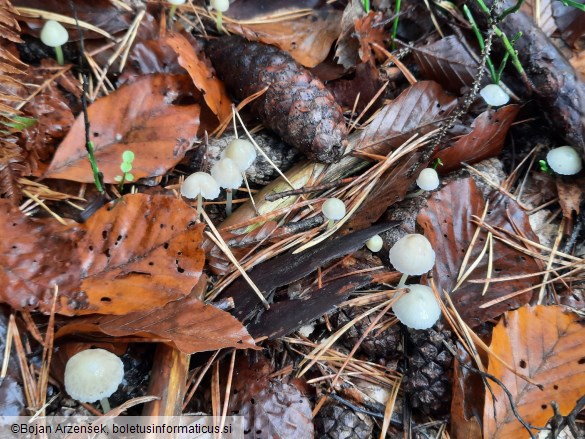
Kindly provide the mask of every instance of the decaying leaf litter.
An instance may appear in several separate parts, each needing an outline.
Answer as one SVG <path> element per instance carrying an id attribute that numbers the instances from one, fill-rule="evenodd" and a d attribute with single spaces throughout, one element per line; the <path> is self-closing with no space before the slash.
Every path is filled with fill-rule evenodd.
<path id="1" fill-rule="evenodd" d="M 582 2 L 476 1 L 451 3 L 357 1 L 289 2 L 232 1 L 219 20 L 216 3 L 187 2 L 174 10 L 165 2 L 1 1 L 0 112 L 3 133 L 0 142 L 2 349 L 5 363 L 0 384 L 2 415 L 102 413 L 100 404 L 74 404 L 62 383 L 68 358 L 88 348 L 103 348 L 123 358 L 126 380 L 110 400 L 115 412 L 155 415 L 200 411 L 220 416 L 242 414 L 248 437 L 532 437 L 583 436 L 580 414 L 585 397 L 583 337 L 583 174 L 561 175 L 549 152 L 568 144 L 581 160 L 585 154 L 585 17 Z M 442 315 L 431 329 L 409 329 L 394 316 L 394 305 L 410 295 L 388 256 L 390 248 L 406 234 L 423 233 L 435 252 L 432 268 L 407 280 L 429 286 Z M 214 168 L 235 137 L 255 142 L 258 156 L 233 194 L 235 212 L 225 217 L 226 192 L 204 200 L 201 214 L 195 201 L 180 196 L 185 176 Z M 47 19 L 63 23 L 69 35 L 62 66 L 39 37 Z M 436 168 L 442 179 L 437 190 L 419 190 L 415 182 L 424 168 Z M 497 83 L 512 100 L 502 105 L 487 104 L 478 93 Z M 346 207 L 337 220 L 323 218 L 323 204 L 334 197 Z M 380 233 L 383 247 L 375 253 L 367 240 Z"/>

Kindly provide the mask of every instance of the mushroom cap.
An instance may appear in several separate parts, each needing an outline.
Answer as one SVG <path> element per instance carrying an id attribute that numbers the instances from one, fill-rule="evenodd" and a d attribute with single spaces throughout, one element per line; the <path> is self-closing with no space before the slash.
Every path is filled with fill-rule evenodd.
<path id="1" fill-rule="evenodd" d="M 392 247 L 389 254 L 390 261 L 397 270 L 408 275 L 420 275 L 425 273 L 434 267 L 435 257 L 435 253 L 429 241 L 423 235 L 417 234 L 407 234 L 396 242 Z"/>
<path id="2" fill-rule="evenodd" d="M 199 193 L 204 198 L 210 200 L 217 198 L 220 192 L 220 187 L 213 177 L 207 173 L 203 172 L 197 172 L 185 178 L 180 190 L 181 194 L 187 198 L 193 199 L 198 197 Z"/>
<path id="3" fill-rule="evenodd" d="M 562 175 L 574 175 L 581 171 L 582 167 L 582 161 L 578 152 L 572 146 L 560 146 L 562 147 L 555 148 L 548 152 L 547 157 L 547 162 L 553 171 Z"/>
<path id="4" fill-rule="evenodd" d="M 65 373 L 65 388 L 68 394 L 73 398 L 81 402 L 91 403 L 110 396 L 116 391 L 124 376 L 124 366 L 121 360 L 114 354 L 103 349 L 90 349 L 80 352 L 72 356 L 66 364 Z"/>
<path id="5" fill-rule="evenodd" d="M 243 139 L 233 139 L 222 153 L 222 158 L 229 158 L 235 161 L 239 168 L 243 172 L 249 168 L 256 158 L 256 149 L 252 143 Z"/>
<path id="6" fill-rule="evenodd" d="M 322 208 L 322 212 L 325 217 L 329 220 L 340 220 L 346 213 L 346 209 L 345 205 L 343 201 L 337 198 L 329 198 L 323 203 Z"/>
<path id="7" fill-rule="evenodd" d="M 168 2 L 169 3 L 173 5 L 181 5 L 185 3 L 187 1 L 185 0 L 167 0 Z"/>
<path id="8" fill-rule="evenodd" d="M 433 326 L 439 318 L 441 314 L 441 309 L 430 287 L 419 284 L 405 285 L 410 291 L 399 298 L 397 302 L 393 305 L 393 310 L 398 320 L 409 328 L 418 329 L 427 329 Z"/>
<path id="9" fill-rule="evenodd" d="M 61 46 L 67 42 L 69 37 L 66 28 L 58 22 L 54 20 L 49 20 L 45 22 L 45 23 L 41 31 L 40 38 L 42 42 L 46 45 L 50 47 L 56 47 Z"/>
<path id="10" fill-rule="evenodd" d="M 380 235 L 375 235 L 368 239 L 366 243 L 366 247 L 371 251 L 375 253 L 381 250 L 383 245 L 383 240 Z"/>
<path id="11" fill-rule="evenodd" d="M 416 183 L 420 189 L 427 190 L 425 191 L 430 191 L 435 189 L 439 186 L 440 182 L 438 175 L 435 169 L 431 168 L 424 168 L 420 173 L 416 181 Z"/>
<path id="12" fill-rule="evenodd" d="M 509 102 L 510 98 L 508 94 L 497 84 L 489 84 L 479 91 L 480 94 L 487 104 L 491 106 L 500 106 L 504 105 Z"/>
<path id="13" fill-rule="evenodd" d="M 222 12 L 226 12 L 229 8 L 230 4 L 229 0 L 210 0 L 210 7 L 215 10 Z"/>
<path id="14" fill-rule="evenodd" d="M 227 189 L 236 189 L 240 187 L 243 179 L 242 173 L 235 161 L 230 158 L 226 157 L 215 163 L 211 170 L 212 177 L 216 180 L 220 187 Z"/>

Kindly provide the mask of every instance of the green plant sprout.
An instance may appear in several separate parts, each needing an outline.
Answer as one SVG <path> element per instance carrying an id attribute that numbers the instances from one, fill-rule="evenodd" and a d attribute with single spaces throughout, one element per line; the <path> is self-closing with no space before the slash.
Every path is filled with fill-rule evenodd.
<path id="1" fill-rule="evenodd" d="M 520 74 L 525 75 L 524 70 L 518 58 L 517 53 L 513 46 L 516 41 L 523 35 L 519 31 L 510 41 L 507 37 L 500 29 L 496 27 L 495 30 L 496 35 L 502 40 L 506 49 L 506 52 L 497 71 L 496 70 L 492 60 L 489 56 L 486 61 L 492 80 L 495 84 L 499 84 L 504 69 L 510 57 L 512 57 L 512 63 Z M 463 10 L 467 18 L 478 41 L 482 53 L 485 49 L 485 45 L 484 40 L 478 25 L 477 24 L 467 5 L 463 5 Z M 478 3 L 481 9 L 488 14 L 490 13 L 483 0 L 477 0 Z M 504 17 L 510 13 L 509 11 L 515 12 L 516 5 L 503 13 L 500 17 Z"/>
<path id="2" fill-rule="evenodd" d="M 551 170 L 546 161 L 547 160 L 539 160 L 539 164 L 540 170 L 544 173 L 551 175 L 553 174 L 552 170 Z"/>
<path id="3" fill-rule="evenodd" d="M 570 6 L 578 9 L 585 12 L 585 4 L 582 4 L 577 2 L 573 0 L 561 0 L 562 4 L 566 6 Z"/>
<path id="4" fill-rule="evenodd" d="M 20 132 L 37 124 L 37 119 L 16 115 L 11 115 L 9 119 L 2 122 L 3 125 L 9 128 L 14 132 Z M 8 118 L 7 114 L 2 116 L 4 116 Z M 4 130 L 3 133 L 7 133 Z"/>
<path id="5" fill-rule="evenodd" d="M 114 179 L 120 183 L 120 190 L 123 190 L 124 184 L 125 182 L 129 182 L 134 180 L 134 175 L 129 172 L 133 169 L 132 163 L 136 155 L 130 150 L 125 150 L 122 155 L 122 162 L 120 168 L 124 175 L 117 175 Z"/>
<path id="6" fill-rule="evenodd" d="M 432 167 L 436 170 L 439 167 L 437 166 L 442 166 L 444 165 L 440 158 L 436 158 L 434 162 Z"/>
<path id="7" fill-rule="evenodd" d="M 370 1 L 368 0 L 362 0 L 362 4 L 364 9 L 366 13 L 369 13 L 370 11 Z"/>
<path id="8" fill-rule="evenodd" d="M 397 33 L 399 17 L 400 13 L 401 4 L 401 0 L 396 0 L 395 7 L 395 15 L 396 15 L 394 20 L 392 32 L 392 40 L 391 49 L 395 51 L 395 41 Z"/>

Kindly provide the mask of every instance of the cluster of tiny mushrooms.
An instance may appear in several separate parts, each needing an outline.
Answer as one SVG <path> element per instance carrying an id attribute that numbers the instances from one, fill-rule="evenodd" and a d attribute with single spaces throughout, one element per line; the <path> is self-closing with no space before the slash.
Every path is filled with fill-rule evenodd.
<path id="1" fill-rule="evenodd" d="M 431 270 L 435 262 L 435 253 L 428 239 L 419 234 L 408 234 L 397 241 L 389 251 L 390 263 L 403 274 L 398 284 L 398 288 L 405 288 L 408 292 L 402 295 L 393 306 L 394 313 L 400 322 L 413 329 L 427 329 L 433 326 L 440 317 L 441 309 L 432 289 L 426 285 L 405 283 L 408 276 L 419 276 Z M 123 363 L 116 355 L 103 349 L 90 349 L 79 352 L 70 358 L 65 369 L 65 387 L 68 394 L 76 400 L 89 403 L 100 401 L 105 413 L 110 410 L 108 399 L 117 389 L 124 377 Z M 196 172 L 185 179 L 179 192 L 185 197 L 198 200 L 197 209 L 200 215 L 202 208 L 202 199 L 213 200 L 219 196 L 221 187 L 227 191 L 226 214 L 230 216 L 232 208 L 232 190 L 239 188 L 247 170 L 257 157 L 253 143 L 242 139 L 233 139 L 222 153 L 221 158 L 212 168 L 210 173 Z M 561 146 L 548 151 L 547 163 L 554 172 L 561 175 L 574 175 L 582 170 L 582 162 L 579 153 L 570 146 Z M 68 31 L 56 20 L 47 20 L 41 32 L 41 42 L 55 49 L 57 62 L 62 65 L 64 61 L 61 46 L 68 42 Z M 346 215 L 346 207 L 343 201 L 337 198 L 329 198 L 322 204 L 322 213 L 328 221 L 328 229 Z M 498 84 L 490 84 L 481 89 L 480 94 L 490 108 L 504 105 L 510 100 L 508 95 Z M 426 168 L 421 171 L 416 182 L 421 191 L 431 191 L 439 187 L 440 181 L 436 169 Z M 220 30 L 222 13 L 228 10 L 230 0 L 210 0 L 210 7 L 217 11 L 216 22 Z M 366 245 L 371 252 L 379 252 L 383 246 L 383 238 L 376 235 L 367 240 Z M 185 0 L 167 0 L 172 6 L 169 14 L 172 19 L 177 6 L 185 3 Z"/>

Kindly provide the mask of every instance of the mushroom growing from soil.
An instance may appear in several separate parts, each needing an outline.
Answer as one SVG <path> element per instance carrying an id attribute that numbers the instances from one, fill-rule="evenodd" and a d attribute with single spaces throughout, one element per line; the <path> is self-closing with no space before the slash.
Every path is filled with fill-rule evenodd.
<path id="1" fill-rule="evenodd" d="M 430 243 L 427 238 L 420 234 L 407 234 L 396 242 L 390 250 L 389 255 L 391 264 L 399 271 L 403 274 L 398 285 L 404 286 L 406 279 L 410 275 L 421 275 L 433 268 L 435 261 L 435 253 Z"/>
<path id="2" fill-rule="evenodd" d="M 323 203 L 322 208 L 322 212 L 325 217 L 328 221 L 327 229 L 331 229 L 336 221 L 340 220 L 346 213 L 346 209 L 345 205 L 343 201 L 337 198 L 329 198 Z"/>
<path id="3" fill-rule="evenodd" d="M 366 242 L 366 246 L 371 252 L 375 253 L 381 250 L 383 245 L 383 240 L 380 235 L 374 235 L 374 236 L 367 240 Z"/>
<path id="4" fill-rule="evenodd" d="M 574 175 L 581 171 L 582 167 L 582 161 L 578 152 L 570 146 L 560 146 L 562 147 L 555 148 L 548 152 L 547 157 L 547 162 L 551 169 L 555 172 L 562 175 Z"/>
<path id="5" fill-rule="evenodd" d="M 418 284 L 404 286 L 410 290 L 406 294 L 402 295 L 393 306 L 393 310 L 398 320 L 409 328 L 418 329 L 428 329 L 432 327 L 440 317 L 441 309 L 430 287 Z"/>
<path id="6" fill-rule="evenodd" d="M 110 406 L 107 398 L 115 392 L 122 381 L 124 374 L 124 366 L 119 357 L 112 353 L 103 349 L 89 349 L 80 352 L 72 356 L 66 364 L 64 380 L 66 392 L 73 398 L 81 402 L 92 403 L 99 400 L 102 406 L 104 413 L 110 411 Z"/>
<path id="7" fill-rule="evenodd" d="M 166 0 L 172 5 L 169 13 L 169 18 L 172 19 L 173 19 L 174 16 L 177 8 L 177 6 L 184 4 L 186 1 L 187 0 Z"/>
<path id="8" fill-rule="evenodd" d="M 417 179 L 416 178 L 416 183 L 421 190 L 431 191 L 436 189 L 439 186 L 440 182 L 437 171 L 432 168 L 424 168 L 420 173 Z"/>
<path id="9" fill-rule="evenodd" d="M 226 212 L 227 216 L 231 215 L 232 209 L 232 190 L 240 187 L 243 179 L 240 169 L 235 161 L 227 157 L 225 157 L 217 162 L 211 169 L 211 175 L 217 182 L 219 186 L 225 188 L 227 193 Z"/>
<path id="10" fill-rule="evenodd" d="M 64 65 L 64 60 L 63 52 L 61 46 L 67 42 L 69 37 L 66 28 L 64 27 L 58 22 L 54 20 L 47 20 L 42 29 L 40 36 L 41 41 L 46 45 L 55 49 L 56 59 L 59 65 Z"/>
<path id="11" fill-rule="evenodd" d="M 222 19 L 223 13 L 229 9 L 230 4 L 230 0 L 210 0 L 210 8 L 217 11 L 216 22 L 217 28 L 220 32 L 222 28 Z"/>
<path id="12" fill-rule="evenodd" d="M 489 84 L 482 89 L 479 93 L 485 101 L 490 107 L 496 107 L 504 105 L 509 102 L 510 97 L 499 85 L 495 84 Z"/>
<path id="13" fill-rule="evenodd" d="M 196 172 L 186 178 L 181 186 L 180 193 L 185 197 L 191 199 L 197 198 L 197 210 L 200 217 L 202 210 L 202 198 L 212 200 L 218 197 L 220 192 L 220 187 L 214 178 L 210 175 L 204 172 Z"/>

